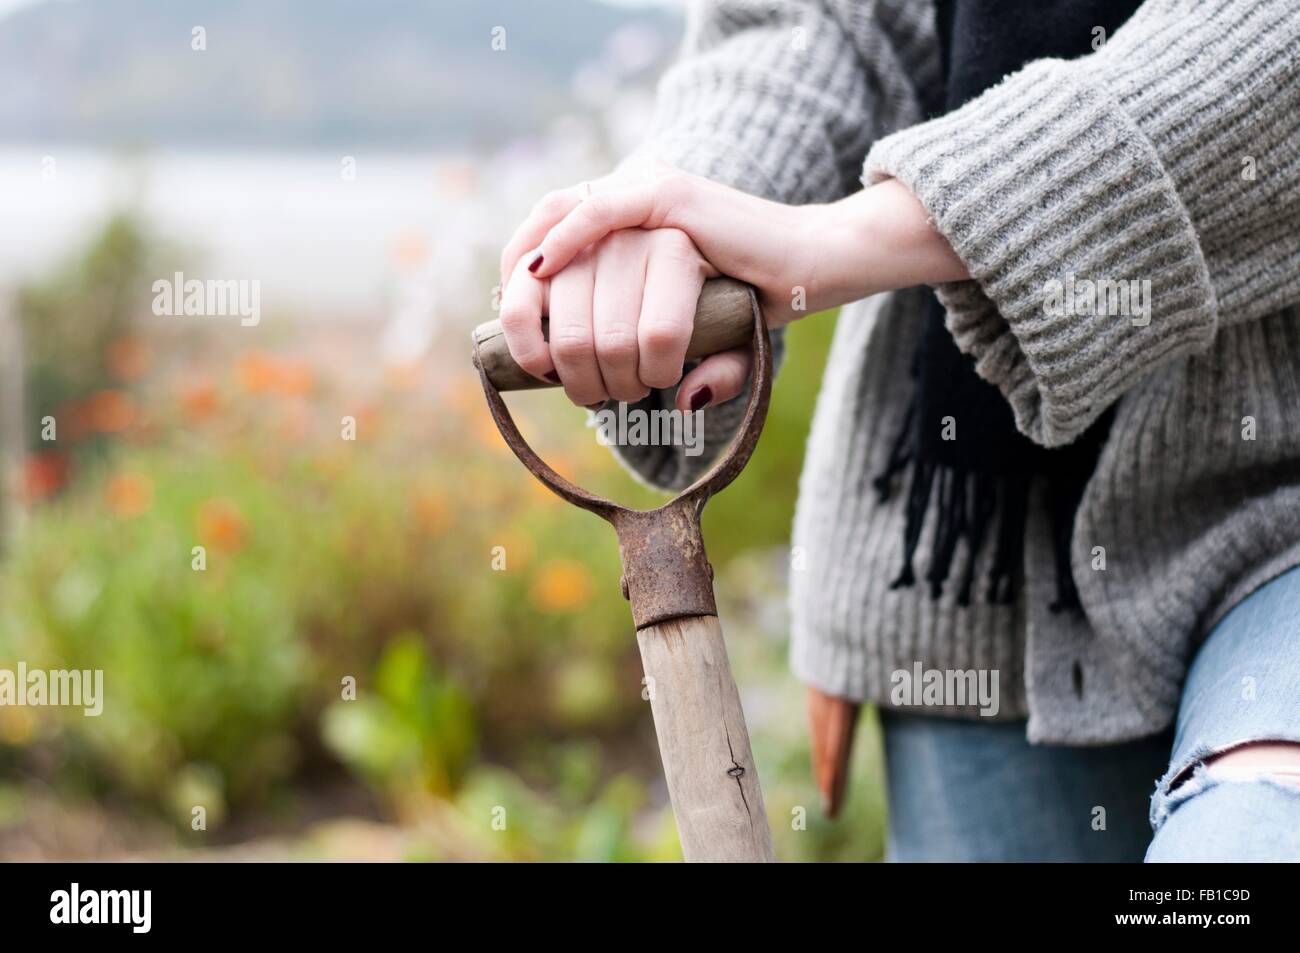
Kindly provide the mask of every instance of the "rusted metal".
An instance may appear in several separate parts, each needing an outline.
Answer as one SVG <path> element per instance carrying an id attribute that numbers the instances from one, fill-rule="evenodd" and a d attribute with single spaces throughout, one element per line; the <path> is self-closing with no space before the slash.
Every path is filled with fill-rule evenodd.
<path id="1" fill-rule="evenodd" d="M 725 454 L 707 473 L 669 502 L 653 510 L 634 510 L 593 494 L 567 480 L 542 460 L 524 439 L 479 357 L 476 337 L 474 359 L 493 419 L 511 451 L 542 484 L 564 499 L 609 521 L 617 530 L 623 565 L 622 588 L 630 603 L 637 630 L 681 617 L 717 614 L 712 585 L 713 572 L 706 555 L 700 525 L 701 512 L 709 498 L 729 485 L 747 464 L 761 431 L 770 401 L 772 361 L 769 335 L 752 288 L 748 300 L 752 314 L 754 359 L 749 400 L 739 432 Z"/>
<path id="2" fill-rule="evenodd" d="M 627 593 L 637 629 L 684 616 L 717 614 L 712 584 L 712 572 L 705 553 L 697 506 L 693 499 L 680 498 L 664 508 L 648 512 L 624 509 L 616 512 L 612 521 L 618 533 Z"/>

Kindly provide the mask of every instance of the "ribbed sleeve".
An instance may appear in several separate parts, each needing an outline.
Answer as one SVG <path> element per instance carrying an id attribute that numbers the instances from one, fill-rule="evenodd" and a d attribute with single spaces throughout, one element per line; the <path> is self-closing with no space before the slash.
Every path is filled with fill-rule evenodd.
<path id="1" fill-rule="evenodd" d="M 766 0 L 708 0 L 691 4 L 682 57 L 661 80 L 652 130 L 637 156 L 653 156 L 679 168 L 770 199 L 795 204 L 831 201 L 857 187 L 861 165 L 872 140 L 922 118 L 922 89 L 932 89 L 938 70 L 931 5 L 907 0 Z M 691 458 L 677 447 L 618 447 L 618 456 L 639 478 L 664 489 L 680 489 L 699 477 L 733 437 L 743 416 L 747 392 L 705 412 L 704 453 Z M 671 408 L 676 389 L 654 391 L 635 407 L 647 410 Z M 779 333 L 773 337 L 774 355 L 779 362 L 783 343 Z"/>
<path id="2" fill-rule="evenodd" d="M 658 92 L 656 114 L 645 149 L 674 165 L 748 192 L 795 205 L 832 200 L 856 189 L 862 159 L 873 139 L 918 118 L 918 89 L 938 71 L 929 3 L 846 0 L 706 0 L 692 4 L 681 59 L 663 77 Z"/>
<path id="3" fill-rule="evenodd" d="M 1300 5 L 1288 0 L 1228 0 L 1192 5 L 1174 0 L 1151 0 L 1095 54 L 1073 61 L 1039 60 L 956 112 L 889 137 L 875 145 L 866 162 L 867 183 L 896 176 L 913 190 L 971 272 L 973 280 L 939 287 L 957 344 L 975 357 L 978 371 L 1005 392 L 1022 432 L 1048 446 L 1069 443 L 1121 395 L 1157 367 L 1208 348 L 1220 324 L 1258 317 L 1300 297 L 1300 232 L 1294 187 L 1300 107 L 1300 72 L 1297 68 Z M 1131 288 L 1146 302 L 1117 309 L 1060 293 L 1081 283 Z"/>

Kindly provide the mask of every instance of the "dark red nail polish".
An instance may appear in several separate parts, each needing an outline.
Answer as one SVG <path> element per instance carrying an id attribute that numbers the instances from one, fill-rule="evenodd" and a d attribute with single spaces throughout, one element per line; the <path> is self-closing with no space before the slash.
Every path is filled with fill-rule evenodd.
<path id="1" fill-rule="evenodd" d="M 704 386 L 695 391 L 690 398 L 690 408 L 692 412 L 697 411 L 707 406 L 712 398 L 712 392 L 710 387 Z"/>
<path id="2" fill-rule="evenodd" d="M 560 383 L 560 379 L 558 373 L 555 371 L 551 371 L 544 375 L 545 379 L 551 382 L 556 384 Z"/>
<path id="3" fill-rule="evenodd" d="M 528 266 L 528 271 L 535 274 L 542 264 L 543 262 L 543 255 L 539 254 Z"/>

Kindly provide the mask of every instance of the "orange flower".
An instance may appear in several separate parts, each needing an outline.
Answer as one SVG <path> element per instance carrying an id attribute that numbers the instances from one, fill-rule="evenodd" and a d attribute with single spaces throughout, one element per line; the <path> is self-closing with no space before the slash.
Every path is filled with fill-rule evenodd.
<path id="1" fill-rule="evenodd" d="M 315 384 L 314 376 L 309 366 L 301 362 L 284 362 L 279 365 L 276 380 L 276 392 L 284 396 L 305 396 L 311 393 Z"/>
<path id="2" fill-rule="evenodd" d="M 390 389 L 400 392 L 411 392 L 416 390 L 421 381 L 423 370 L 421 363 L 417 361 L 391 363 L 385 366 L 384 371 L 385 383 Z"/>
<path id="3" fill-rule="evenodd" d="M 198 534 L 204 544 L 209 545 L 226 552 L 235 552 L 242 548 L 246 537 L 246 524 L 239 509 L 233 502 L 223 499 L 213 499 L 205 502 L 200 508 L 198 515 Z"/>
<path id="4" fill-rule="evenodd" d="M 136 408 L 128 395 L 119 390 L 103 390 L 92 396 L 86 403 L 85 411 L 92 427 L 102 432 L 115 433 L 126 429 L 136 420 Z"/>
<path id="5" fill-rule="evenodd" d="M 358 407 L 355 413 L 356 427 L 358 439 L 366 440 L 371 439 L 378 434 L 381 430 L 384 419 L 381 405 L 376 402 L 368 402 Z"/>
<path id="6" fill-rule="evenodd" d="M 59 439 L 74 442 L 81 440 L 93 430 L 93 421 L 89 412 L 89 402 L 66 401 L 55 408 L 53 415 L 57 422 Z"/>
<path id="7" fill-rule="evenodd" d="M 436 491 L 431 490 L 416 494 L 413 502 L 416 519 L 422 529 L 429 534 L 436 536 L 444 532 L 450 524 L 450 510 L 444 496 Z"/>
<path id="8" fill-rule="evenodd" d="M 122 337 L 110 344 L 107 352 L 108 366 L 114 375 L 123 381 L 134 381 L 141 377 L 149 366 L 149 352 L 143 341 L 134 337 Z"/>
<path id="9" fill-rule="evenodd" d="M 205 420 L 215 412 L 218 406 L 218 398 L 216 388 L 210 384 L 200 384 L 186 388 L 180 395 L 180 401 L 184 415 L 190 421 L 196 423 Z"/>
<path id="10" fill-rule="evenodd" d="M 251 393 L 258 394 L 267 393 L 274 387 L 275 373 L 275 364 L 269 356 L 261 352 L 248 352 L 238 359 L 236 372 L 242 386 Z"/>
<path id="11" fill-rule="evenodd" d="M 110 512 L 119 517 L 129 518 L 141 515 L 151 507 L 153 498 L 153 484 L 147 477 L 131 474 L 122 474 L 109 480 L 106 486 L 106 501 Z"/>
<path id="12" fill-rule="evenodd" d="M 570 560 L 554 560 L 541 568 L 534 580 L 530 592 L 531 601 L 538 610 L 549 613 L 562 613 L 571 612 L 585 605 L 591 597 L 592 587 L 591 575 L 584 564 Z"/>
<path id="13" fill-rule="evenodd" d="M 276 431 L 287 443 L 300 444 L 304 442 L 310 434 L 312 421 L 310 409 L 304 401 L 294 400 L 282 406 L 277 421 Z"/>
<path id="14" fill-rule="evenodd" d="M 70 469 L 69 460 L 66 454 L 56 450 L 51 450 L 32 454 L 25 462 L 22 475 L 22 485 L 25 498 L 30 502 L 46 498 L 54 494 L 66 483 Z"/>
<path id="15" fill-rule="evenodd" d="M 304 363 L 279 360 L 269 354 L 253 351 L 240 356 L 236 366 L 236 372 L 242 386 L 252 394 L 276 394 L 284 396 L 301 396 L 311 393 L 315 384 L 314 376 L 309 366 Z"/>

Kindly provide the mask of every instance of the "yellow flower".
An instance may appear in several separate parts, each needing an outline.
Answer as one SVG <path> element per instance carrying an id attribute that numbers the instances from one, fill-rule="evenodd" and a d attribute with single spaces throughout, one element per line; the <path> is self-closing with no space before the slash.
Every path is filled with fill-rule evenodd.
<path id="1" fill-rule="evenodd" d="M 25 745 L 35 736 L 36 720 L 31 709 L 25 706 L 2 706 L 0 710 L 0 740 L 15 747 Z"/>

